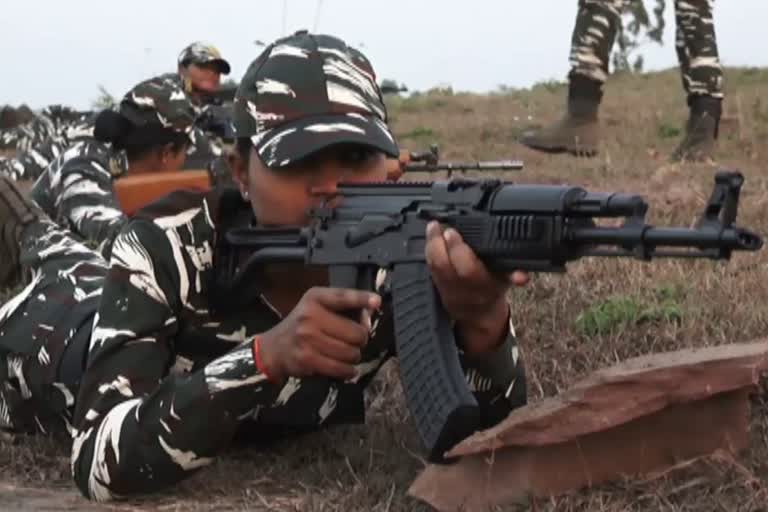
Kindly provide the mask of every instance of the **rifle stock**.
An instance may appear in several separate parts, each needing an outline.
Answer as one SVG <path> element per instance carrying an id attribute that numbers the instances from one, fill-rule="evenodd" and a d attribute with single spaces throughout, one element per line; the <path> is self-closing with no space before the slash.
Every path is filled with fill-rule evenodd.
<path id="1" fill-rule="evenodd" d="M 164 171 L 129 175 L 115 180 L 114 187 L 117 198 L 123 212 L 127 215 L 131 216 L 139 209 L 161 197 L 179 189 L 207 191 L 210 187 L 210 178 L 208 170 L 186 170 L 182 171 Z"/>

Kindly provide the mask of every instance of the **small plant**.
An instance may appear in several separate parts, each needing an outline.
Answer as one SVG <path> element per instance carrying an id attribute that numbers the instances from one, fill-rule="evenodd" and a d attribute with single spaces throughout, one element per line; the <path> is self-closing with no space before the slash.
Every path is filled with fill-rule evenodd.
<path id="1" fill-rule="evenodd" d="M 642 307 L 634 298 L 620 296 L 610 298 L 589 308 L 577 316 L 576 321 L 576 328 L 579 333 L 588 336 L 593 336 L 608 333 L 631 324 L 636 320 Z"/>
<path id="2" fill-rule="evenodd" d="M 92 105 L 95 110 L 101 110 L 113 108 L 118 102 L 117 98 L 114 97 L 103 85 L 99 85 L 98 88 L 99 92 L 99 96 L 92 102 Z"/>
<path id="3" fill-rule="evenodd" d="M 610 297 L 604 301 L 592 306 L 578 315 L 575 327 L 580 334 L 587 336 L 603 335 L 618 331 L 625 328 L 645 323 L 662 322 L 676 322 L 682 320 L 683 310 L 679 302 L 684 294 L 682 288 L 674 286 L 663 286 L 656 289 L 650 302 L 635 297 L 625 296 Z"/>
<path id="4" fill-rule="evenodd" d="M 534 88 L 542 88 L 549 92 L 553 94 L 559 94 L 562 88 L 566 86 L 565 82 L 553 79 L 549 79 L 551 80 L 541 81 L 534 84 Z"/>
<path id="5" fill-rule="evenodd" d="M 667 139 L 679 137 L 681 133 L 681 129 L 676 126 L 666 122 L 662 122 L 658 127 L 658 135 L 660 139 Z"/>

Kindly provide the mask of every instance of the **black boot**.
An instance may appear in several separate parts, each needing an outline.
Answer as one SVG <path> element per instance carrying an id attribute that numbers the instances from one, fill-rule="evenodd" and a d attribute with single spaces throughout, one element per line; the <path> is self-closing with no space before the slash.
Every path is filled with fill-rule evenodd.
<path id="1" fill-rule="evenodd" d="M 719 125 L 722 109 L 722 99 L 704 95 L 692 95 L 687 99 L 690 111 L 689 117 L 686 127 L 686 136 L 672 155 L 672 161 L 691 161 L 696 162 L 707 161 L 711 159 L 715 148 L 715 142 L 718 137 Z"/>
<path id="2" fill-rule="evenodd" d="M 579 74 L 570 74 L 567 110 L 565 116 L 557 122 L 536 132 L 526 132 L 521 138 L 520 142 L 533 149 L 551 153 L 558 153 L 567 152 L 579 156 L 593 156 L 597 154 L 597 146 L 599 139 L 598 109 L 602 98 L 602 83 Z"/>
<path id="3" fill-rule="evenodd" d="M 22 273 L 19 262 L 21 234 L 24 228 L 31 223 L 47 218 L 45 214 L 34 201 L 26 197 L 11 179 L 0 176 L 0 287 L 8 286 L 14 283 Z"/>

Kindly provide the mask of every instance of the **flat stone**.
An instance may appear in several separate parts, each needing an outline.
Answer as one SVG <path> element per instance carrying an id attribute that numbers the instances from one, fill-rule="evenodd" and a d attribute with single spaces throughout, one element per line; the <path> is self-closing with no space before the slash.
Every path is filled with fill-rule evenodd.
<path id="1" fill-rule="evenodd" d="M 723 450 L 736 454 L 748 445 L 749 395 L 768 366 L 768 342 L 761 340 L 756 342 L 686 350 L 640 357 L 594 373 L 562 394 L 519 409 L 494 428 L 475 433 L 447 453 L 461 458 L 451 466 L 429 465 L 414 483 L 408 493 L 441 510 L 454 510 L 462 504 L 465 510 L 481 510 L 485 507 L 518 501 L 529 495 L 546 496 L 625 477 L 666 468 L 685 460 Z"/>

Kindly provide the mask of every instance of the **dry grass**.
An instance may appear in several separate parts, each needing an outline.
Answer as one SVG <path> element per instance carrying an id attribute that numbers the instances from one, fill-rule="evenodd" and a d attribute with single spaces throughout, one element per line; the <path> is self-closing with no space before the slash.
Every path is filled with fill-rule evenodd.
<path id="1" fill-rule="evenodd" d="M 486 96 L 435 92 L 407 99 L 393 97 L 389 102 L 395 130 L 403 146 L 416 150 L 438 141 L 445 159 L 523 158 L 527 168 L 510 179 L 532 183 L 574 183 L 593 189 L 644 193 L 650 205 L 650 221 L 659 225 L 690 225 L 708 197 L 715 167 L 740 169 L 747 177 L 738 222 L 767 234 L 768 178 L 764 162 L 768 153 L 768 70 L 729 70 L 726 79 L 728 97 L 716 165 L 672 165 L 665 161 L 681 137 L 687 112 L 676 72 L 614 78 L 607 86 L 602 117 L 605 138 L 599 157 L 592 159 L 540 155 L 515 144 L 516 137 L 530 124 L 544 124 L 560 115 L 566 94 L 563 84 L 543 84 L 525 91 L 512 91 Z M 565 275 L 537 275 L 530 286 L 512 294 L 517 326 L 528 369 L 531 401 L 557 393 L 592 370 L 637 355 L 684 347 L 729 343 L 764 336 L 768 330 L 767 251 L 736 256 L 729 263 L 662 261 L 652 263 L 593 259 L 572 264 Z M 368 425 L 339 428 L 260 449 L 238 447 L 174 491 L 134 505 L 151 510 L 420 510 L 424 507 L 403 495 L 423 464 L 413 430 L 408 423 L 394 365 L 389 364 L 373 385 Z M 768 408 L 761 393 L 754 397 L 751 449 L 735 461 L 719 455 L 703 459 L 665 474 L 623 481 L 509 510 L 596 511 L 765 511 L 768 495 Z M 67 483 L 67 456 L 45 440 L 9 439 L 0 442 L 0 475 L 28 487 Z"/>

